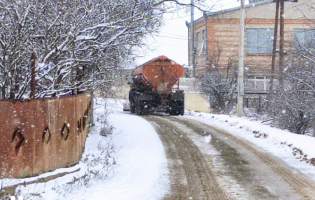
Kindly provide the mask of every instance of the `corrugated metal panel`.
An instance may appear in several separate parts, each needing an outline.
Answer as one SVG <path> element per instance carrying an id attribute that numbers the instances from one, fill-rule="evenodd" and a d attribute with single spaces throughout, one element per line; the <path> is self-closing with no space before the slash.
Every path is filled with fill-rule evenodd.
<path id="1" fill-rule="evenodd" d="M 83 127 L 83 123 L 87 126 L 92 116 L 92 98 L 90 93 L 87 93 L 75 96 L 46 99 L 35 99 L 27 101 L 1 100 L 0 105 L 0 178 L 17 178 L 31 176 L 75 164 L 80 160 L 84 147 L 86 138 L 88 131 L 88 127 Z M 85 112 L 88 117 L 83 117 Z"/>

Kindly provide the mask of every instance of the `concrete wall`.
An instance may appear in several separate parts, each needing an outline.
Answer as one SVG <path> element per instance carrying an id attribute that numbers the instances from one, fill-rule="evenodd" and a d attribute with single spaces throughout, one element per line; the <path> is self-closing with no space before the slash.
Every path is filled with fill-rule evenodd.
<path id="1" fill-rule="evenodd" d="M 89 130 L 88 125 L 92 116 L 92 97 L 90 93 L 86 93 L 80 95 L 56 98 L 44 99 L 34 99 L 26 101 L 4 100 L 0 100 L 0 120 L 1 124 L 0 129 L 0 178 L 19 178 L 37 175 L 49 171 L 75 164 L 80 160 L 84 150 L 86 138 Z"/>
<path id="2" fill-rule="evenodd" d="M 193 110 L 199 112 L 210 112 L 210 105 L 207 99 L 204 98 L 201 93 L 185 93 L 185 110 Z"/>
<path id="3" fill-rule="evenodd" d="M 94 96 L 99 97 L 113 98 L 122 99 L 129 99 L 129 95 L 130 85 L 126 84 L 123 84 L 119 85 L 113 86 L 113 94 L 106 94 L 101 91 L 102 90 L 97 90 L 94 92 Z"/>
<path id="4" fill-rule="evenodd" d="M 113 97 L 120 99 L 129 99 L 129 97 L 130 85 L 126 84 L 125 84 L 118 86 L 114 86 L 114 87 L 115 96 Z"/>

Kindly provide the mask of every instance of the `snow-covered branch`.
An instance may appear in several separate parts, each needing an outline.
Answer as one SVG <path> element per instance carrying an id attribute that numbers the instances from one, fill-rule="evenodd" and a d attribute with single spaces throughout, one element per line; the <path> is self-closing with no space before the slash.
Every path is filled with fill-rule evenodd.
<path id="1" fill-rule="evenodd" d="M 31 71 L 31 56 L 34 52 L 36 56 L 36 97 L 63 94 L 69 91 L 73 94 L 86 89 L 94 89 L 105 84 L 111 85 L 115 79 L 115 70 L 130 55 L 135 44 L 141 45 L 145 36 L 156 32 L 161 24 L 161 17 L 163 13 L 159 7 L 152 6 L 155 0 L 132 0 L 127 3 L 123 0 L 113 0 L 103 1 L 93 0 L 85 1 L 75 0 L 53 1 L 44 1 L 26 0 L 18 1 L 2 0 L 0 4 L 0 87 L 2 98 L 26 98 L 30 91 Z"/>

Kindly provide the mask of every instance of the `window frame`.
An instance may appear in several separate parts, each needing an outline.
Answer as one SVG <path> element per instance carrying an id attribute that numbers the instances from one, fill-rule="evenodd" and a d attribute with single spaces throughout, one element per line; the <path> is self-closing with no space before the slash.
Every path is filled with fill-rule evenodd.
<path id="1" fill-rule="evenodd" d="M 272 54 L 273 50 L 274 28 L 246 28 L 246 54 L 249 55 L 258 55 L 256 54 L 263 55 L 268 55 Z M 264 41 L 262 41 L 261 34 L 265 35 L 264 36 Z M 254 43 L 254 45 L 253 45 L 249 43 Z M 251 34 L 256 34 L 251 36 Z M 260 37 L 259 35 L 260 33 Z"/>
<path id="2" fill-rule="evenodd" d="M 206 52 L 206 30 L 204 30 L 206 29 L 202 30 L 203 39 L 201 49 L 201 53 L 205 54 Z"/>
<path id="3" fill-rule="evenodd" d="M 200 38 L 200 32 L 198 32 L 196 33 L 196 37 L 195 42 L 196 40 L 195 44 L 195 48 L 198 53 L 199 42 Z"/>
<path id="4" fill-rule="evenodd" d="M 311 29 L 312 28 L 308 29 L 294 29 L 294 48 L 297 50 L 303 50 L 304 48 L 309 49 L 315 49 L 315 29 Z M 305 41 L 307 38 L 308 37 L 304 35 L 307 33 L 311 33 L 314 35 L 310 37 L 312 38 L 311 39 L 310 44 L 306 45 L 305 46 Z M 303 33 L 303 42 L 300 42 L 297 36 L 297 33 Z"/>

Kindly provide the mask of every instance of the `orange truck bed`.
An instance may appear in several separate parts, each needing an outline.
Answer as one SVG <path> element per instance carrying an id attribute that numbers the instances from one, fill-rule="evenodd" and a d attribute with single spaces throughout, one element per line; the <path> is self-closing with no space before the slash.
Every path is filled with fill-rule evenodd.
<path id="1" fill-rule="evenodd" d="M 172 89 L 172 88 L 183 74 L 184 70 L 183 66 L 182 66 L 171 60 L 165 56 L 160 56 L 158 57 L 153 59 L 135 68 L 135 76 L 139 76 L 143 75 L 147 82 L 149 82 L 154 89 L 157 89 L 158 92 L 165 92 Z"/>

